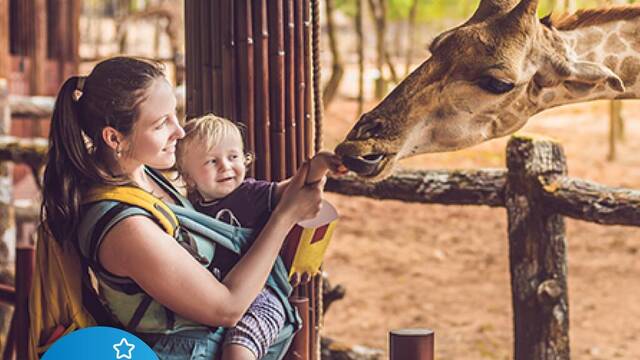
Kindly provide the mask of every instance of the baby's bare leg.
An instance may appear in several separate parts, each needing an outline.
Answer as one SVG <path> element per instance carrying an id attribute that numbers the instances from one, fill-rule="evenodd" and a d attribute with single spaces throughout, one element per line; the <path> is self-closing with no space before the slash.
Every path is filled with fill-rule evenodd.
<path id="1" fill-rule="evenodd" d="M 222 355 L 222 360 L 256 360 L 256 358 L 252 351 L 245 347 L 240 345 L 233 344 L 229 344 L 224 347 Z"/>

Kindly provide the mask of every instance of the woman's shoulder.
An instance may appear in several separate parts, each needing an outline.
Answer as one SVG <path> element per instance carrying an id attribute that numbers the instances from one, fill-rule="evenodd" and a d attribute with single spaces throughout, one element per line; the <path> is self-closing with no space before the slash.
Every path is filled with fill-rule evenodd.
<path id="1" fill-rule="evenodd" d="M 128 221 L 139 222 L 144 222 L 143 217 L 150 218 L 150 214 L 142 208 L 113 200 L 103 200 L 84 205 L 81 210 L 82 214 L 77 232 L 78 236 L 77 241 L 78 247 L 84 257 L 90 260 L 96 260 L 97 251 L 101 242 L 107 233 L 125 219 L 132 218 Z M 159 226 L 157 230 L 161 231 Z"/>

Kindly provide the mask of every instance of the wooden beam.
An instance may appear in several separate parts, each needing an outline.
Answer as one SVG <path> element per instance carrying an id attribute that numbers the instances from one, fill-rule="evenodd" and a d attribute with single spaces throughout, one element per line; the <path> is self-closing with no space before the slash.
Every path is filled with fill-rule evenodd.
<path id="1" fill-rule="evenodd" d="M 327 191 L 348 195 L 366 196 L 371 198 L 397 200 L 413 203 L 435 203 L 453 205 L 473 205 L 504 206 L 504 200 L 503 193 L 506 180 L 506 170 L 467 170 L 459 171 L 429 170 L 413 171 L 401 170 L 389 178 L 377 183 L 363 181 L 358 177 L 351 175 L 343 176 L 338 179 L 329 178 L 326 187 Z"/>

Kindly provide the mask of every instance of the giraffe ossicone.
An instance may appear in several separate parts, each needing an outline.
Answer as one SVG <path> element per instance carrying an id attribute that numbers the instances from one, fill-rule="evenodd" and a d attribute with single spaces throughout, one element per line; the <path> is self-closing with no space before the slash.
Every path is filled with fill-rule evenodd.
<path id="1" fill-rule="evenodd" d="M 377 181 L 390 175 L 394 165 L 399 159 L 418 154 L 458 150 L 495 138 L 511 134 L 521 128 L 531 116 L 546 109 L 565 104 L 601 99 L 636 98 L 640 96 L 640 5 L 632 5 L 585 10 L 553 19 L 536 17 L 538 0 L 482 0 L 472 17 L 461 25 L 438 35 L 430 46 L 431 56 L 398 85 L 372 110 L 362 116 L 336 150 L 348 167 L 363 177 Z"/>

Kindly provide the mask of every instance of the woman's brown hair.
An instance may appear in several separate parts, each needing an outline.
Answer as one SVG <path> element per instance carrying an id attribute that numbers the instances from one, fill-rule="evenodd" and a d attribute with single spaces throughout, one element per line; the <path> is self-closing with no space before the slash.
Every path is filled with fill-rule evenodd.
<path id="1" fill-rule="evenodd" d="M 102 138 L 102 130 L 109 125 L 126 136 L 130 135 L 139 114 L 139 106 L 145 99 L 149 88 L 154 80 L 164 78 L 164 69 L 161 63 L 145 59 L 126 57 L 114 57 L 98 63 L 87 77 L 70 77 L 62 86 L 57 97 L 51 121 L 48 151 L 43 180 L 43 197 L 41 217 L 42 222 L 57 241 L 62 242 L 75 238 L 80 219 L 80 208 L 82 204 L 82 193 L 92 186 L 99 185 L 118 185 L 130 182 L 128 178 L 112 174 L 106 164 L 107 156 L 113 156 L 113 151 L 107 146 Z"/>

